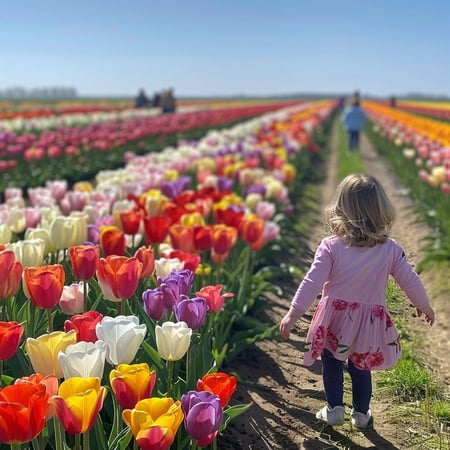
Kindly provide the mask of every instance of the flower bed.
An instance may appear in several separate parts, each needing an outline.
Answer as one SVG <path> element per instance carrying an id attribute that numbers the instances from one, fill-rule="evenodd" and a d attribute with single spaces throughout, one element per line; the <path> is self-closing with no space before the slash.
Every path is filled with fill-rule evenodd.
<path id="1" fill-rule="evenodd" d="M 274 328 L 247 326 L 246 315 L 262 292 L 271 286 L 257 270 L 261 265 L 260 256 L 273 245 L 279 245 L 281 223 L 291 207 L 288 187 L 310 171 L 311 157 L 318 149 L 312 134 L 331 115 L 335 102 L 316 102 L 258 118 L 228 130 L 212 131 L 198 142 L 185 142 L 157 153 L 145 155 L 128 154 L 128 163 L 122 170 L 99 172 L 95 183 L 78 183 L 70 192 L 64 180 L 54 180 L 30 194 L 27 206 L 20 189 L 8 189 L 1 211 L 0 240 L 4 249 L 0 253 L 1 340 L 0 442 L 19 448 L 21 443 L 32 442 L 33 448 L 126 448 L 133 443 L 141 448 L 177 449 L 213 446 L 218 433 L 225 430 L 230 420 L 246 411 L 251 405 L 231 404 L 237 378 L 221 371 L 222 363 L 250 341 L 272 335 Z"/>

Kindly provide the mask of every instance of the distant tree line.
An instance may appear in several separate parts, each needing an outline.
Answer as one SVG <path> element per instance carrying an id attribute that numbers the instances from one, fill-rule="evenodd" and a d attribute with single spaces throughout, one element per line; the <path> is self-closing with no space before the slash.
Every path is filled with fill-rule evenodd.
<path id="1" fill-rule="evenodd" d="M 19 86 L 0 89 L 0 99 L 9 100 L 43 99 L 73 99 L 78 97 L 77 90 L 73 87 L 55 86 L 36 88 L 29 88 L 29 89 Z"/>

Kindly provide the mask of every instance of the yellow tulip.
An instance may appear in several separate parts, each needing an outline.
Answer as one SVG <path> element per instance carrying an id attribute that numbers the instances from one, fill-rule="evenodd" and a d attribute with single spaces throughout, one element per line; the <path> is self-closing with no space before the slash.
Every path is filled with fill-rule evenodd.
<path id="1" fill-rule="evenodd" d="M 72 377 L 62 383 L 59 388 L 58 395 L 52 398 L 52 402 L 55 408 L 55 414 L 67 432 L 74 435 L 87 432 L 93 427 L 100 411 L 103 406 L 103 402 L 106 395 L 106 389 L 100 385 L 100 379 L 96 377 L 85 378 L 79 377 Z"/>
<path id="2" fill-rule="evenodd" d="M 69 345 L 77 343 L 76 330 L 72 330 L 67 333 L 60 331 L 53 332 L 49 334 L 45 334 L 35 339 L 33 338 L 28 338 L 24 346 L 33 367 L 35 373 L 39 373 L 45 376 L 50 375 L 54 375 L 58 378 L 63 378 L 63 372 L 58 361 L 58 354 L 61 350 L 64 352 Z"/>

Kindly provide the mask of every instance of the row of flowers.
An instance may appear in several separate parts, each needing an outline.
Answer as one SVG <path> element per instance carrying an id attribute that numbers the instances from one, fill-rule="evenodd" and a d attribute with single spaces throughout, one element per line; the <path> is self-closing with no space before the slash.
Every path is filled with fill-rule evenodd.
<path id="1" fill-rule="evenodd" d="M 418 174 L 421 180 L 434 187 L 439 188 L 446 194 L 450 194 L 450 123 L 435 120 L 419 116 L 392 108 L 373 102 L 364 102 L 364 108 L 368 112 L 370 120 L 376 124 L 376 131 L 402 149 L 405 158 L 415 160 Z"/>
<path id="2" fill-rule="evenodd" d="M 400 101 L 396 103 L 396 108 L 410 112 L 423 115 L 446 120 L 450 120 L 450 102 L 434 102 L 412 101 Z"/>
<path id="3" fill-rule="evenodd" d="M 94 171 L 107 167 L 115 168 L 123 164 L 123 152 L 129 150 L 142 152 L 157 149 L 166 137 L 205 127 L 217 126 L 279 109 L 286 105 L 273 103 L 251 107 L 206 111 L 196 111 L 147 117 L 134 117 L 127 120 L 92 125 L 85 127 L 60 128 L 56 130 L 47 130 L 38 135 L 31 133 L 17 134 L 13 132 L 0 132 L 0 171 L 2 175 L 1 186 L 3 191 L 7 185 L 40 186 L 55 173 L 59 173 L 62 178 L 78 179 L 90 175 L 85 172 L 93 169 L 86 166 L 87 158 L 93 166 L 94 159 L 91 154 L 96 153 Z M 154 138 L 148 145 L 149 138 Z"/>
<path id="4" fill-rule="evenodd" d="M 48 103 L 34 102 L 22 102 L 0 101 L 0 121 L 7 120 L 40 118 L 59 115 L 80 114 L 86 114 L 98 112 L 115 111 L 132 108 L 132 101 L 108 101 L 104 100 L 90 101 L 85 100 L 71 101 L 64 100 L 59 102 L 53 102 L 50 107 Z"/>
<path id="5" fill-rule="evenodd" d="M 301 105 L 221 132 L 212 132 L 197 142 L 185 142 L 154 155 L 128 155 L 128 163 L 122 170 L 100 172 L 95 183 L 80 183 L 70 192 L 63 180 L 49 181 L 46 187 L 29 192 L 30 205 L 26 204 L 21 188 L 8 188 L 1 210 L 0 239 L 3 249 L 0 253 L 1 342 L 0 441 L 15 448 L 28 441 L 35 448 L 125 448 L 129 445 L 146 449 L 191 448 L 215 445 L 217 436 L 235 416 L 246 411 L 250 405 L 229 405 L 238 380 L 220 369 L 233 343 L 232 328 L 248 311 L 252 302 L 264 286 L 258 286 L 254 271 L 259 251 L 279 239 L 280 225 L 291 208 L 288 187 L 299 170 L 310 170 L 292 163 L 301 155 L 318 150 L 312 139 L 313 131 L 329 116 L 336 103 L 322 102 Z"/>

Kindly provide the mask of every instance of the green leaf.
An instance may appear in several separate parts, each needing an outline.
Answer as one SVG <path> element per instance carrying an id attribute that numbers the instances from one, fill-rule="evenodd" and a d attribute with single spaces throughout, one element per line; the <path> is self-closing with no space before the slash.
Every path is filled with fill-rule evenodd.
<path id="1" fill-rule="evenodd" d="M 238 416 L 248 411 L 253 404 L 254 403 L 251 403 L 247 404 L 242 404 L 236 405 L 229 407 L 224 410 L 224 419 L 220 427 L 220 431 L 224 431 L 232 420 Z"/>
<path id="2" fill-rule="evenodd" d="M 164 368 L 164 364 L 161 357 L 157 351 L 157 350 L 152 347 L 151 345 L 144 341 L 141 345 L 145 352 L 149 357 L 152 362 L 157 368 L 158 369 L 162 369 Z"/>

